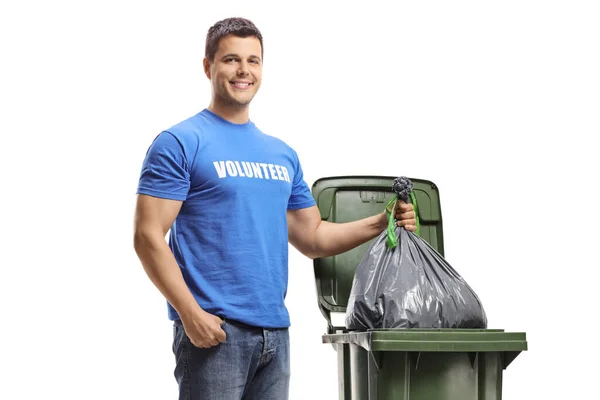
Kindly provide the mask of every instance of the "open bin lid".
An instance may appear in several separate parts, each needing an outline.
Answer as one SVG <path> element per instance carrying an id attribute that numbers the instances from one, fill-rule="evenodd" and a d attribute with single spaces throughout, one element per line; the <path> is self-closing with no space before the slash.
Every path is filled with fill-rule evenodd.
<path id="1" fill-rule="evenodd" d="M 395 195 L 392 189 L 395 176 L 337 176 L 320 178 L 313 183 L 312 194 L 320 211 L 321 220 L 340 223 L 348 222 L 378 214 L 384 211 L 387 204 Z M 353 281 L 355 270 L 373 240 L 372 240 L 349 251 L 332 257 L 318 258 L 313 261 L 319 307 L 328 323 L 328 334 L 345 328 L 333 326 L 331 312 L 345 313 Z M 417 204 L 420 227 L 420 236 L 443 256 L 444 252 L 441 208 L 438 188 L 433 182 L 421 179 L 409 178 L 413 184 L 413 190 Z"/>

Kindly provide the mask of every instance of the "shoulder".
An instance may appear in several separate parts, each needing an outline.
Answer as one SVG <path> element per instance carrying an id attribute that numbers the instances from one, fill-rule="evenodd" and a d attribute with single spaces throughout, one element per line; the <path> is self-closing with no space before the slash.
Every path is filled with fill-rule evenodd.
<path id="1" fill-rule="evenodd" d="M 199 139 L 206 130 L 207 130 L 208 126 L 206 119 L 202 116 L 202 112 L 197 114 L 179 122 L 175 124 L 163 131 L 168 133 L 177 139 L 181 141 L 188 141 L 191 139 Z"/>
<path id="2" fill-rule="evenodd" d="M 206 134 L 211 128 L 209 123 L 204 116 L 200 112 L 167 128 L 160 133 L 155 140 L 156 144 L 173 147 L 176 146 L 188 156 L 193 156 L 199 149 L 206 138 Z"/>
<path id="3" fill-rule="evenodd" d="M 294 159 L 298 159 L 298 155 L 294 148 L 282 139 L 272 135 L 268 134 L 256 127 L 256 128 L 260 133 L 262 137 L 268 144 L 274 148 L 278 148 L 280 152 L 286 153 L 294 158 Z"/>

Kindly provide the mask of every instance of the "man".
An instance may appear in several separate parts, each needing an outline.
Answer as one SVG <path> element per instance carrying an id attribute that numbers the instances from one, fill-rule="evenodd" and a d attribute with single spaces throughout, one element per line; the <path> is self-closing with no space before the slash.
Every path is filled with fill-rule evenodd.
<path id="1" fill-rule="evenodd" d="M 249 118 L 249 104 L 261 85 L 263 52 L 262 35 L 252 22 L 241 18 L 231 18 L 216 23 L 208 32 L 203 67 L 212 87 L 212 98 L 209 106 L 196 115 L 160 133 L 149 147 L 141 172 L 135 218 L 135 249 L 148 276 L 167 300 L 169 318 L 174 321 L 173 351 L 176 357 L 175 376 L 179 386 L 180 399 L 227 400 L 282 400 L 288 398 L 289 368 L 289 316 L 284 302 L 287 286 L 288 241 L 307 257 L 314 258 L 339 254 L 366 242 L 381 233 L 388 226 L 385 213 L 349 223 L 337 224 L 323 221 L 304 178 L 298 156 L 294 150 L 277 138 L 262 133 Z M 403 203 L 395 213 L 399 225 L 414 232 L 416 223 L 412 205 Z M 170 228 L 169 244 L 164 237 Z"/>

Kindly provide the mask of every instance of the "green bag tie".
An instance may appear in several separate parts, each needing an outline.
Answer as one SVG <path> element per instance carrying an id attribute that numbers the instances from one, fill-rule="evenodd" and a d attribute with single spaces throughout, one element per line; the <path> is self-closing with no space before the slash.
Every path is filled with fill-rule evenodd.
<path id="1" fill-rule="evenodd" d="M 388 220 L 387 235 L 387 240 L 386 240 L 388 247 L 394 249 L 397 245 L 397 237 L 395 233 L 396 224 L 395 217 L 395 211 L 398 201 L 398 196 L 396 195 L 390 200 L 386 206 L 386 212 Z M 416 230 L 415 234 L 419 236 L 420 234 L 420 224 L 418 214 L 418 210 L 417 206 L 416 197 L 413 191 L 411 191 L 410 195 L 412 203 L 414 208 L 416 223 Z"/>
<path id="2" fill-rule="evenodd" d="M 388 247 L 394 249 L 397 245 L 397 238 L 395 232 L 395 220 L 394 215 L 397 202 L 397 194 L 388 203 L 386 207 L 386 211 L 388 219 L 387 236 L 387 240 L 386 240 Z M 391 212 L 390 210 L 390 205 L 393 205 Z"/>

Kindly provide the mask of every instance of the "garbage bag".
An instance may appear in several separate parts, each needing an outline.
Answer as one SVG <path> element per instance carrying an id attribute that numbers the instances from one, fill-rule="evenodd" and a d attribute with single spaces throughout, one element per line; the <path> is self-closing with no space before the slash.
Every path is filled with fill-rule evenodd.
<path id="1" fill-rule="evenodd" d="M 418 207 L 412 188 L 412 183 L 406 176 L 394 179 L 393 189 L 396 195 L 386 208 L 388 217 L 388 229 L 380 234 L 371 244 L 356 269 L 346 312 L 345 324 L 348 330 L 358 330 L 392 328 L 462 328 L 485 329 L 487 325 L 487 318 L 481 301 L 473 290 L 459 274 L 439 253 L 417 234 L 397 226 L 394 217 L 394 209 L 399 200 L 409 202 L 409 196 L 418 215 Z M 417 218 L 418 233 L 421 227 Z"/>

